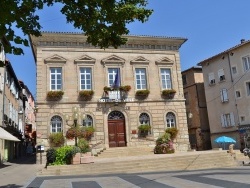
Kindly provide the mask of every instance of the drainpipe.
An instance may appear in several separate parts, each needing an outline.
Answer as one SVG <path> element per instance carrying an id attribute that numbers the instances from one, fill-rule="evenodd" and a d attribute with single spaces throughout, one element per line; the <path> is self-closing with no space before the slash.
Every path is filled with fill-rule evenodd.
<path id="1" fill-rule="evenodd" d="M 233 91 L 235 106 L 236 110 L 236 114 L 238 123 L 238 126 L 240 124 L 239 121 L 239 114 L 237 105 L 237 101 L 236 100 L 234 90 L 235 92 L 234 82 L 232 74 L 232 72 L 231 67 L 232 69 L 231 65 L 230 56 L 233 56 L 233 54 L 231 51 L 229 55 L 229 51 L 227 54 L 228 58 L 229 69 L 231 81 L 233 86 Z"/>

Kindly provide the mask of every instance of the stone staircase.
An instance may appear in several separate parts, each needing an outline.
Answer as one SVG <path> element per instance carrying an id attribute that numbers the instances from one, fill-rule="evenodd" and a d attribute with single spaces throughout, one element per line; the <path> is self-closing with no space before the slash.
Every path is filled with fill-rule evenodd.
<path id="1" fill-rule="evenodd" d="M 88 175 L 107 174 L 130 173 L 152 172 L 169 171 L 176 171 L 193 170 L 215 168 L 219 168 L 234 167 L 239 165 L 235 159 L 236 157 L 232 155 L 227 153 L 227 151 L 216 151 L 212 150 L 206 151 L 201 151 L 183 152 L 172 154 L 157 154 L 159 155 L 153 153 L 153 148 L 147 147 L 125 147 L 123 148 L 110 148 L 103 151 L 99 153 L 97 157 L 94 158 L 94 163 L 87 164 L 73 165 L 49 166 L 45 170 L 45 168 L 39 170 L 37 174 L 39 176 L 64 175 Z"/>

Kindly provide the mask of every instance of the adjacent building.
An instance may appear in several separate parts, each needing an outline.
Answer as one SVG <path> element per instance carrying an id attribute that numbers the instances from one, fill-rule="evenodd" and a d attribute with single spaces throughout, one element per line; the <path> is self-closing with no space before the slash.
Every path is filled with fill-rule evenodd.
<path id="1" fill-rule="evenodd" d="M 207 106 L 210 127 L 212 146 L 213 148 L 220 146 L 213 141 L 218 137 L 223 135 L 233 137 L 236 141 L 235 147 L 238 149 L 244 147 L 244 135 L 250 127 L 250 56 L 250 41 L 241 40 L 241 43 L 233 47 L 207 59 L 199 63 L 202 67 L 203 72 Z"/>
<path id="2" fill-rule="evenodd" d="M 151 146 L 155 144 L 155 139 L 164 133 L 165 128 L 175 127 L 180 131 L 174 143 L 176 151 L 187 151 L 189 147 L 188 131 L 181 73 L 179 49 L 186 39 L 184 38 L 145 36 L 126 36 L 128 40 L 126 44 L 117 49 L 112 48 L 102 49 L 92 46 L 86 42 L 86 36 L 78 33 L 57 33 L 43 32 L 41 37 L 30 36 L 30 40 L 36 62 L 37 80 L 37 102 L 38 110 L 36 114 L 37 134 L 37 144 L 49 148 L 48 138 L 51 133 L 58 132 L 63 132 L 64 136 L 69 127 L 74 123 L 73 119 L 83 126 L 93 126 L 95 129 L 95 133 L 90 142 L 93 143 L 103 143 L 107 148 L 112 147 Z M 142 137 L 138 128 L 142 124 L 147 124 L 151 126 L 151 129 L 146 137 Z M 172 89 L 177 90 L 174 98 L 167 99 L 160 93 L 165 89 Z M 92 96 L 84 97 L 80 94 L 86 91 L 94 91 Z M 37 158 L 37 163 L 46 163 L 44 154 L 41 162 L 39 154 Z M 59 91 L 56 97 L 54 91 Z M 75 110 L 75 114 L 71 113 L 73 108 Z M 68 139 L 67 144 L 71 144 Z M 78 116 L 73 117 L 77 113 Z"/>
<path id="3" fill-rule="evenodd" d="M 203 78 L 202 67 L 198 66 L 194 66 L 184 71 L 182 71 L 182 75 L 184 94 L 187 116 L 187 120 L 189 137 L 191 149 L 202 150 L 206 150 L 211 149 L 210 131 L 208 117 L 206 102 L 204 86 L 204 82 Z"/>
<path id="4" fill-rule="evenodd" d="M 0 163 L 14 159 L 18 158 L 25 155 L 26 144 L 26 140 L 24 135 L 25 133 L 25 106 L 26 96 L 22 92 L 22 88 L 20 83 L 16 76 L 13 68 L 10 62 L 5 58 L 5 54 L 3 46 L 3 43 L 8 46 L 8 42 L 4 36 L 1 41 L 0 62 L 0 123 Z"/>

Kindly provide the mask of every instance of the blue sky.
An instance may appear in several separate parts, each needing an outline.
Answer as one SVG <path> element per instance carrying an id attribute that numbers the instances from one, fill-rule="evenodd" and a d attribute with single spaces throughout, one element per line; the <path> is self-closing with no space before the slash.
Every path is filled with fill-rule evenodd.
<path id="1" fill-rule="evenodd" d="M 142 23 L 136 22 L 129 25 L 130 34 L 141 35 L 163 36 L 170 37 L 183 37 L 188 39 L 183 45 L 180 50 L 181 66 L 183 71 L 195 65 L 203 60 L 219 53 L 240 43 L 241 38 L 242 39 L 250 40 L 250 18 L 249 14 L 250 0 L 174 0 L 148 0 L 149 4 L 148 7 L 153 9 L 154 11 L 148 22 Z M 28 87 L 34 96 L 36 96 L 36 76 L 35 62 L 30 48 L 25 48 L 25 55 L 20 56 L 8 55 L 7 53 L 7 58 L 11 61 L 12 65 L 19 80 L 22 80 Z M 60 13 L 60 6 L 55 6 L 50 8 L 46 8 L 39 12 L 40 18 L 40 22 L 43 27 L 43 31 L 77 32 L 79 32 L 71 24 L 67 24 L 66 21 L 65 16 Z"/>

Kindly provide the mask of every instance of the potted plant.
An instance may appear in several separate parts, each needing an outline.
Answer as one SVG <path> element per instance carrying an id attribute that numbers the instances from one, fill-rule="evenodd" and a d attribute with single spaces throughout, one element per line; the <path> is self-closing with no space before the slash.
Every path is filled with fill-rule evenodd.
<path id="1" fill-rule="evenodd" d="M 92 100 L 91 99 L 94 94 L 94 91 L 92 90 L 82 90 L 80 91 L 79 92 L 79 100 L 84 100 L 84 101 L 88 100 Z"/>
<path id="2" fill-rule="evenodd" d="M 70 140 L 74 139 L 74 138 L 79 136 L 79 129 L 76 127 L 72 127 L 68 129 L 66 133 L 66 138 Z"/>
<path id="3" fill-rule="evenodd" d="M 148 89 L 143 89 L 145 90 L 137 90 L 135 94 L 138 99 L 143 99 L 147 98 L 150 92 Z"/>
<path id="4" fill-rule="evenodd" d="M 173 146 L 173 142 L 171 133 L 167 132 L 166 131 L 163 135 L 156 140 L 156 145 L 154 149 L 154 153 L 157 154 L 170 154 L 175 152 L 175 150 Z"/>
<path id="5" fill-rule="evenodd" d="M 62 132 L 58 132 L 56 133 L 51 133 L 49 136 L 49 142 L 51 147 L 59 147 L 64 145 L 65 139 Z"/>
<path id="6" fill-rule="evenodd" d="M 162 93 L 162 97 L 170 99 L 174 98 L 174 96 L 176 92 L 176 90 L 172 89 L 165 89 L 164 91 L 163 89 L 161 95 Z"/>
<path id="7" fill-rule="evenodd" d="M 146 137 L 151 129 L 151 126 L 147 124 L 143 124 L 138 127 L 140 137 L 141 136 L 142 137 Z"/>
<path id="8" fill-rule="evenodd" d="M 61 99 L 64 94 L 64 92 L 62 91 L 51 91 L 47 92 L 47 100 L 61 100 Z"/>
<path id="9" fill-rule="evenodd" d="M 79 138 L 83 138 L 89 141 L 90 139 L 91 141 L 91 137 L 92 137 L 95 130 L 92 126 L 88 127 L 83 127 L 80 129 Z"/>

